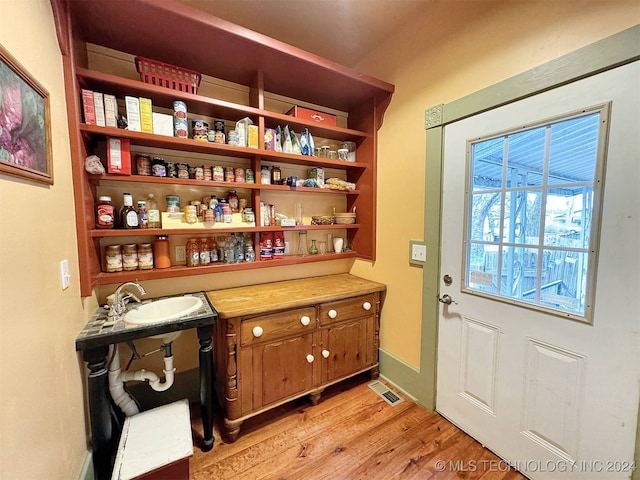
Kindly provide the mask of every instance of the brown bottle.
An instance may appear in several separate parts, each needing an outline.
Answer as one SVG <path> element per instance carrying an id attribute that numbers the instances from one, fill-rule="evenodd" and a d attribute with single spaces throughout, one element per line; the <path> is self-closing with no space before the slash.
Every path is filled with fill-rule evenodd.
<path id="1" fill-rule="evenodd" d="M 133 206 L 133 199 L 132 195 L 128 193 L 124 193 L 123 196 L 124 200 L 124 204 L 121 211 L 120 216 L 121 221 L 120 222 L 121 228 L 126 229 L 135 229 L 139 228 L 138 215 L 137 211 Z"/>

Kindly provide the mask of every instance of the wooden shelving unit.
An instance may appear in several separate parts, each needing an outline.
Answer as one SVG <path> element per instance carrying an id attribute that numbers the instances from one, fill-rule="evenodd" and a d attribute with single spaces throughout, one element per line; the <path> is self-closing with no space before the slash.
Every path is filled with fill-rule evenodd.
<path id="1" fill-rule="evenodd" d="M 120 2 L 105 0 L 82 1 L 52 0 L 60 46 L 63 54 L 71 147 L 79 257 L 81 294 L 88 297 L 96 285 L 138 280 L 165 278 L 298 264 L 344 258 L 375 259 L 376 203 L 376 169 L 377 133 L 394 89 L 392 85 L 170 0 L 166 1 L 143 0 Z M 291 195 L 292 203 L 309 194 L 341 195 L 348 211 L 357 207 L 358 223 L 354 225 L 300 226 L 291 228 L 265 227 L 204 230 L 200 229 L 150 229 L 130 231 L 116 230 L 95 230 L 94 207 L 98 191 L 103 185 L 131 186 L 151 184 L 160 188 L 176 185 L 197 188 L 243 189 L 250 197 L 249 205 L 257 211 L 263 194 L 274 193 Z M 349 140 L 357 144 L 357 163 L 196 141 L 84 124 L 82 120 L 81 88 L 114 94 L 120 99 L 127 95 L 151 98 L 154 107 L 169 109 L 177 98 L 185 102 L 190 114 L 233 120 L 249 117 L 259 129 L 259 139 L 263 138 L 265 129 L 288 124 L 298 132 L 307 127 L 316 138 L 327 138 L 337 142 Z M 152 237 L 159 234 L 180 235 L 233 232 L 253 234 L 256 246 L 259 233 L 282 230 L 326 230 L 343 229 L 354 251 L 338 254 L 288 257 L 284 259 L 190 268 L 180 267 L 108 274 L 101 271 L 101 239 L 138 236 Z M 156 149 L 174 154 L 193 154 L 229 159 L 253 168 L 258 182 L 260 167 L 264 162 L 303 167 L 321 167 L 343 171 L 347 181 L 357 184 L 355 191 L 347 191 L 254 184 L 218 182 L 136 176 L 90 175 L 84 171 L 84 159 L 109 136 L 129 139 L 133 149 L 138 147 Z M 245 105 L 200 95 L 180 92 L 88 68 L 87 43 L 197 71 L 203 75 L 246 86 L 249 90 L 249 103 Z M 343 112 L 348 116 L 348 128 L 328 126 L 265 109 L 265 95 L 279 95 L 300 102 Z"/>

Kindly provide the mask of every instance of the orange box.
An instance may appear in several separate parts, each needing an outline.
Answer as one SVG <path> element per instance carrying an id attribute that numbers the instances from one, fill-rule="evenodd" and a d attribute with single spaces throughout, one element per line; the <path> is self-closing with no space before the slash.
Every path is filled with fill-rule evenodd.
<path id="1" fill-rule="evenodd" d="M 293 106 L 286 114 L 294 117 L 312 121 L 330 126 L 336 126 L 336 116 L 334 115 L 321 112 L 297 106 Z"/>
<path id="2" fill-rule="evenodd" d="M 107 137 L 107 172 L 113 174 L 131 175 L 131 164 L 130 143 L 130 139 L 122 139 L 110 137 Z"/>

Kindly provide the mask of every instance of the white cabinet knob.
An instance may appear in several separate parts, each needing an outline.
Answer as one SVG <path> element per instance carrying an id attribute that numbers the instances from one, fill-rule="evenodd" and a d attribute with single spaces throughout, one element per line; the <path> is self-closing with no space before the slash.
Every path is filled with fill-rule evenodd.
<path id="1" fill-rule="evenodd" d="M 337 316 L 337 311 L 333 309 L 331 309 L 330 311 L 329 309 L 328 315 L 330 318 L 335 319 Z"/>
<path id="2" fill-rule="evenodd" d="M 252 331 L 254 337 L 258 337 L 262 336 L 263 332 L 263 328 L 259 326 L 255 326 Z"/>
<path id="3" fill-rule="evenodd" d="M 370 310 L 372 306 L 370 302 L 364 302 L 362 306 L 364 310 L 368 311 L 369 310 Z"/>
<path id="4" fill-rule="evenodd" d="M 312 354 L 308 354 L 306 357 L 307 362 L 309 363 L 313 363 L 314 359 L 314 356 Z"/>
<path id="5" fill-rule="evenodd" d="M 323 351 L 322 349 L 322 355 L 324 358 L 328 358 L 330 356 L 330 352 L 328 350 L 324 349 Z"/>
<path id="6" fill-rule="evenodd" d="M 300 321 L 303 326 L 307 326 L 310 324 L 311 320 L 309 316 L 305 315 L 301 317 Z"/>

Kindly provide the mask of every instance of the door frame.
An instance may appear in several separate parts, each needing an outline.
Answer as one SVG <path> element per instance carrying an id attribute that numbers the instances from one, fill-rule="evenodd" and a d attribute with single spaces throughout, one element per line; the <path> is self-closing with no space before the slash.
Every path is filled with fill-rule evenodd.
<path id="1" fill-rule="evenodd" d="M 640 60 L 640 25 L 637 25 L 539 66 L 449 103 L 437 105 L 425 110 L 426 150 L 425 169 L 424 230 L 423 239 L 429 252 L 438 252 L 438 255 L 427 255 L 423 270 L 423 281 L 420 359 L 420 369 L 413 368 L 381 350 L 380 355 L 380 368 L 386 378 L 392 379 L 399 388 L 411 393 L 420 404 L 431 410 L 435 411 L 436 387 L 436 369 L 439 308 L 438 298 L 440 282 L 440 227 L 442 208 L 443 137 L 445 125 L 478 114 L 629 63 Z M 640 430 L 636 436 L 636 462 L 640 461 Z"/>

